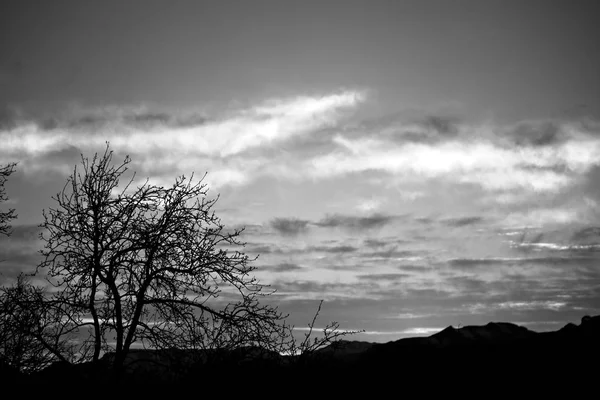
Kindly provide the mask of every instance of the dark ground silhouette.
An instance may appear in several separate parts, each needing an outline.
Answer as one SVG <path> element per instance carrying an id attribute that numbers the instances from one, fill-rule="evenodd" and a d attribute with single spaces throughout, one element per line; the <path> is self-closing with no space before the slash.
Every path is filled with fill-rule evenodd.
<path id="1" fill-rule="evenodd" d="M 577 388 L 594 385 L 600 371 L 600 316 L 585 316 L 579 325 L 569 323 L 558 331 L 538 333 L 511 323 L 492 323 L 482 326 L 449 327 L 429 337 L 406 338 L 385 343 L 374 343 L 342 340 L 304 356 L 284 356 L 256 347 L 227 351 L 168 351 L 137 350 L 131 352 L 121 383 L 140 385 L 165 384 L 209 386 L 229 390 L 254 387 L 261 382 L 288 388 L 306 389 L 306 385 L 335 388 L 374 388 L 391 387 L 430 390 L 460 390 L 477 387 L 493 390 L 528 388 L 548 392 L 559 386 Z M 5 366 L 0 367 L 3 381 L 21 385 L 25 383 L 54 385 L 66 381 L 87 385 L 107 382 L 113 379 L 108 367 L 112 354 L 106 354 L 98 364 L 68 365 L 57 363 L 38 373 L 30 376 L 20 374 Z"/>

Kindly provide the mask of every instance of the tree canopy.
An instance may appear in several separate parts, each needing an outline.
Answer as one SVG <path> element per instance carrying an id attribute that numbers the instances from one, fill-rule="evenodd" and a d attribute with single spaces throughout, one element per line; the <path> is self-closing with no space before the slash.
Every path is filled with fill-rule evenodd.
<path id="1" fill-rule="evenodd" d="M 33 275 L 47 279 L 48 286 L 43 288 L 32 285 L 29 278 L 21 276 L 13 287 L 1 290 L 0 303 L 4 324 L 1 328 L 13 347 L 6 346 L 4 359 L 21 369 L 36 370 L 56 360 L 69 363 L 97 362 L 106 354 L 110 354 L 111 366 L 118 376 L 123 370 L 127 356 L 133 348 L 180 350 L 229 350 L 253 347 L 283 354 L 309 353 L 351 332 L 339 332 L 337 322 L 329 323 L 320 338 L 311 338 L 314 318 L 304 339 L 298 343 L 286 318 L 276 307 L 262 300 L 274 292 L 254 278 L 252 259 L 239 249 L 245 244 L 240 238 L 243 229 L 227 229 L 213 210 L 219 196 L 210 197 L 203 178 L 180 176 L 168 187 L 153 184 L 147 179 L 140 183 L 129 169 L 131 161 L 128 155 L 121 163 L 113 163 L 113 153 L 107 144 L 106 150 L 90 159 L 83 156 L 61 190 L 52 198 L 55 206 L 43 211 L 41 261 Z"/>
<path id="2" fill-rule="evenodd" d="M 282 337 L 281 322 L 284 316 L 274 307 L 263 305 L 258 301 L 265 289 L 252 274 L 248 256 L 234 248 L 243 244 L 239 239 L 241 230 L 227 231 L 213 210 L 218 197 L 208 199 L 208 190 L 202 179 L 178 177 L 170 187 L 156 186 L 147 181 L 133 188 L 135 174 L 120 188 L 119 183 L 128 169 L 130 158 L 117 165 L 112 164 L 113 153 L 107 148 L 103 154 L 90 160 L 82 157 L 82 169 L 75 168 L 62 191 L 55 196 L 56 207 L 44 212 L 44 260 L 37 270 L 46 272 L 49 282 L 57 289 L 52 301 L 67 305 L 69 318 L 64 323 L 89 333 L 79 352 L 85 359 L 98 360 L 103 351 L 114 351 L 116 367 L 122 365 L 126 354 L 134 344 L 145 347 L 198 349 L 231 347 L 252 344 L 269 348 L 275 345 L 274 339 Z"/>

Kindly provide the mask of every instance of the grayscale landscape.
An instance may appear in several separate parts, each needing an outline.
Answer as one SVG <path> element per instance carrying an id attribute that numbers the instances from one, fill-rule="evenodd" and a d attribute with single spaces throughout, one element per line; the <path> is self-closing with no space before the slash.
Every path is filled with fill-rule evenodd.
<path id="1" fill-rule="evenodd" d="M 558 394 L 557 388 L 586 388 L 598 373 L 600 294 L 600 2 L 588 0 L 278 0 L 218 1 L 158 0 L 4 0 L 0 2 L 0 379 L 7 388 L 70 386 L 143 388 L 159 385 L 211 388 L 220 396 L 239 391 L 260 395 L 323 395 L 315 387 L 352 390 L 396 389 L 396 394 L 491 395 L 528 388 L 535 397 Z"/>

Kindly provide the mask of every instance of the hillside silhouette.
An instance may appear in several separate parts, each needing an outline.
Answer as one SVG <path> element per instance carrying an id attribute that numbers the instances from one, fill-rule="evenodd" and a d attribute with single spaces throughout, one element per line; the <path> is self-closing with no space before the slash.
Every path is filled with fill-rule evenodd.
<path id="1" fill-rule="evenodd" d="M 166 384 L 189 385 L 200 381 L 218 384 L 259 382 L 266 377 L 271 381 L 286 385 L 299 382 L 309 382 L 330 387 L 345 382 L 360 387 L 370 386 L 385 387 L 396 384 L 412 388 L 433 382 L 457 387 L 462 384 L 509 387 L 537 384 L 546 389 L 553 384 L 579 384 L 595 377 L 598 371 L 597 363 L 600 352 L 600 316 L 585 316 L 578 325 L 571 323 L 556 331 L 536 332 L 512 323 L 492 322 L 482 326 L 449 327 L 428 337 L 405 338 L 385 343 L 340 340 L 306 355 L 283 355 L 257 347 L 239 348 L 231 351 L 211 350 L 202 351 L 164 350 L 134 350 L 128 355 L 123 383 L 140 384 Z M 57 382 L 68 377 L 69 381 L 85 384 L 104 382 L 110 377 L 109 365 L 112 354 L 105 354 L 98 364 L 86 363 L 77 365 L 55 364 L 38 373 L 28 376 L 2 366 L 2 376 L 12 382 L 39 384 Z"/>

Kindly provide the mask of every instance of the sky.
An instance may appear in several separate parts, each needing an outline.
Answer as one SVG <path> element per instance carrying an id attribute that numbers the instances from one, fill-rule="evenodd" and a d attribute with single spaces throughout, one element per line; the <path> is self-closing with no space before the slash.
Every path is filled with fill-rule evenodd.
<path id="1" fill-rule="evenodd" d="M 132 171 L 156 184 L 171 185 L 178 175 L 204 175 L 212 194 L 221 195 L 215 209 L 227 227 L 244 227 L 245 253 L 256 256 L 256 277 L 278 291 L 272 299 L 300 329 L 310 321 L 320 300 L 324 300 L 318 327 L 334 319 L 344 329 L 365 329 L 355 339 L 383 342 L 403 337 L 431 334 L 445 327 L 501 321 L 517 323 L 537 331 L 551 330 L 600 312 L 600 51 L 599 2 L 593 1 L 185 1 L 3 1 L 0 5 L 0 164 L 19 162 L 6 185 L 8 205 L 18 210 L 12 237 L 0 239 L 2 283 L 7 284 L 22 270 L 31 270 L 38 262 L 37 225 L 81 157 L 103 151 L 108 141 L 118 160 L 130 155 Z"/>

